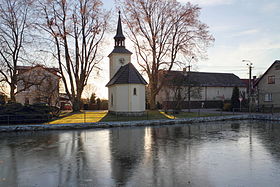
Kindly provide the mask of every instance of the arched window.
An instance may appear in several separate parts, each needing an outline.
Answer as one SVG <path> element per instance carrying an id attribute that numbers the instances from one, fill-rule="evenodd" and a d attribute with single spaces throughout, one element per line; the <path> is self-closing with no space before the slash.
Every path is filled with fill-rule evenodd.
<path id="1" fill-rule="evenodd" d="M 111 94 L 111 106 L 113 106 L 113 94 Z"/>
<path id="2" fill-rule="evenodd" d="M 133 95 L 137 95 L 137 91 L 135 87 L 133 90 Z"/>

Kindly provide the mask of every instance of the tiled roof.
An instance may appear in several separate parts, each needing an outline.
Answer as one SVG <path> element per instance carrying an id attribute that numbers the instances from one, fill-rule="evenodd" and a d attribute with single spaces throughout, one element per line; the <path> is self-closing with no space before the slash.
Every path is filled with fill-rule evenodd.
<path id="1" fill-rule="evenodd" d="M 147 83 L 145 80 L 133 65 L 132 63 L 129 63 L 124 66 L 120 67 L 120 68 L 112 78 L 107 84 L 106 87 L 116 84 L 142 84 L 146 85 Z"/>
<path id="2" fill-rule="evenodd" d="M 33 66 L 16 66 L 16 70 L 18 70 L 18 74 L 22 74 L 26 72 L 30 71 L 36 68 L 41 68 L 59 77 L 61 77 L 56 73 L 59 73 L 59 69 L 57 68 L 49 68 L 42 65 L 38 65 L 40 64 Z"/>
<path id="3" fill-rule="evenodd" d="M 131 54 L 133 53 L 128 50 L 123 46 L 115 46 L 113 50 L 108 56 L 109 56 L 113 53 L 122 53 Z"/>
<path id="4" fill-rule="evenodd" d="M 120 10 L 119 12 L 119 16 L 118 21 L 117 30 L 116 34 L 114 38 L 116 39 L 120 39 L 124 40 L 125 38 L 122 31 L 122 26 L 121 21 Z"/>
<path id="5" fill-rule="evenodd" d="M 246 86 L 241 79 L 237 76 L 231 73 L 218 73 L 198 72 L 189 72 L 191 73 L 185 72 L 186 78 L 182 80 L 184 80 L 184 84 L 187 85 L 188 83 L 188 75 L 190 75 L 190 82 L 201 86 L 214 87 L 233 87 L 237 86 L 240 87 L 244 87 Z M 181 71 L 171 71 L 166 75 L 168 80 L 171 80 L 177 76 L 184 76 L 184 73 Z"/>

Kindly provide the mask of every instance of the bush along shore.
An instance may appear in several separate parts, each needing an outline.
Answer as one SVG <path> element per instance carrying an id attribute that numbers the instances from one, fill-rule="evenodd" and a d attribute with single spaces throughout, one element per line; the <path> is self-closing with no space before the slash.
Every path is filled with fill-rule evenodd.
<path id="1" fill-rule="evenodd" d="M 58 124 L 54 124 L 46 125 L 42 124 L 38 125 L 18 125 L 4 126 L 0 126 L 0 132 L 5 132 L 26 131 L 30 131 L 53 130 L 66 130 L 81 129 L 102 128 L 125 127 L 149 126 L 171 125 L 180 124 L 202 123 L 203 122 L 224 121 L 241 120 L 255 120 L 276 121 L 280 121 L 280 116 L 276 116 L 264 114 L 245 114 L 243 115 L 223 116 L 201 117 L 186 118 L 182 119 L 166 120 L 150 120 L 136 121 L 132 121 L 120 122 L 122 121 L 114 122 L 107 122 L 85 123 L 76 123 Z"/>

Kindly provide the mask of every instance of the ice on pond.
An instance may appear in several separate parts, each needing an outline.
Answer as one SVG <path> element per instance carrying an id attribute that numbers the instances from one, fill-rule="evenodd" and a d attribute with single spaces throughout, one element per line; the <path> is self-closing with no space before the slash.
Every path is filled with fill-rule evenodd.
<path id="1" fill-rule="evenodd" d="M 223 122 L 155 127 L 116 128 L 100 130 L 47 131 L 43 132 L 2 133 L 0 139 L 0 186 L 279 186 L 280 180 L 280 123 L 273 123 L 253 121 L 236 121 L 234 122 Z"/>

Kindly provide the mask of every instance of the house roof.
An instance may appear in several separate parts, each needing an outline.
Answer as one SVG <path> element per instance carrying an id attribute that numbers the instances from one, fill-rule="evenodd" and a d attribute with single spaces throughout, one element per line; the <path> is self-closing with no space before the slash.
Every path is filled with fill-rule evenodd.
<path id="1" fill-rule="evenodd" d="M 36 65 L 34 66 L 17 66 L 16 69 L 17 69 L 19 74 L 22 74 L 31 70 L 35 68 L 41 68 L 59 77 L 60 77 L 60 76 L 56 74 L 60 71 L 59 70 L 58 68 L 51 68 L 45 67 L 42 65 Z"/>
<path id="2" fill-rule="evenodd" d="M 125 65 L 119 68 L 119 69 L 109 82 L 107 83 L 106 87 L 116 84 L 142 84 L 146 85 L 147 83 L 145 80 L 133 65 L 132 63 L 129 63 Z"/>
<path id="3" fill-rule="evenodd" d="M 256 82 L 255 85 L 257 86 L 260 81 L 261 80 L 262 80 L 267 73 L 273 68 L 271 67 L 278 66 L 276 67 L 280 69 L 280 60 L 275 60 L 274 62 L 266 71 Z"/>
<path id="4" fill-rule="evenodd" d="M 234 86 L 241 87 L 246 87 L 246 86 L 242 80 L 237 76 L 231 73 L 219 73 L 199 72 L 189 72 L 191 73 L 186 72 L 186 77 L 190 76 L 190 82 L 194 83 L 201 86 L 214 87 L 236 87 Z M 182 71 L 170 71 L 167 75 L 167 79 L 169 80 L 176 77 L 177 76 L 184 76 L 184 72 Z M 188 83 L 188 79 L 187 77 L 184 81 L 187 86 Z"/>

